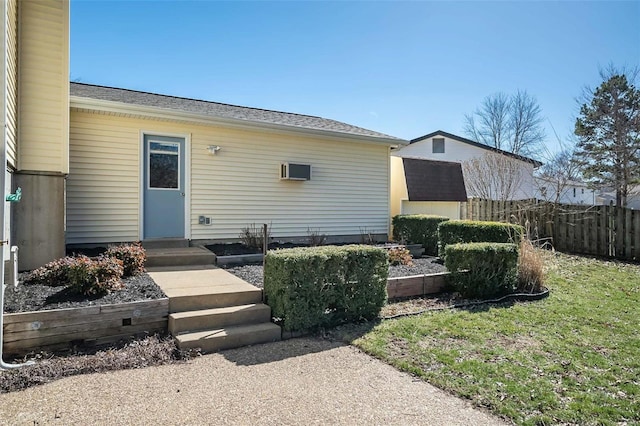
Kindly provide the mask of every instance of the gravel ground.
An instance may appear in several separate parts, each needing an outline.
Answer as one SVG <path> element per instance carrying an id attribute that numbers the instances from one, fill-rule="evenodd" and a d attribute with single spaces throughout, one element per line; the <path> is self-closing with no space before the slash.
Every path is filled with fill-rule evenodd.
<path id="1" fill-rule="evenodd" d="M 469 402 L 452 396 L 410 375 L 403 373 L 353 348 L 340 343 L 316 339 L 293 339 L 286 341 L 249 347 L 198 357 L 187 363 L 70 377 L 23 391 L 0 395 L 0 425 L 49 425 L 123 424 L 134 425 L 161 424 L 279 425 L 315 424 L 420 425 L 504 425 L 503 421 L 471 406 Z"/>
<path id="2" fill-rule="evenodd" d="M 123 279 L 125 286 L 122 290 L 117 291 L 101 296 L 88 296 L 80 295 L 64 287 L 54 287 L 43 285 L 19 285 L 15 290 L 13 286 L 6 287 L 4 304 L 6 313 L 33 311 L 101 305 L 158 299 L 166 296 L 147 273 Z"/>
<path id="3" fill-rule="evenodd" d="M 435 262 L 436 258 L 420 258 L 418 259 L 413 259 L 413 266 L 400 265 L 394 266 L 390 266 L 389 271 L 389 278 L 392 278 L 408 276 L 424 274 L 429 274 L 443 272 L 447 271 L 444 265 Z"/>
<path id="4" fill-rule="evenodd" d="M 427 274 L 447 271 L 443 265 L 434 262 L 435 258 L 421 258 L 413 260 L 414 266 L 408 266 L 402 265 L 394 266 L 390 266 L 389 271 L 389 278 L 399 277 L 423 274 Z M 246 281 L 258 287 L 263 288 L 263 268 L 261 264 L 258 265 L 226 266 L 222 266 L 233 274 Z"/>

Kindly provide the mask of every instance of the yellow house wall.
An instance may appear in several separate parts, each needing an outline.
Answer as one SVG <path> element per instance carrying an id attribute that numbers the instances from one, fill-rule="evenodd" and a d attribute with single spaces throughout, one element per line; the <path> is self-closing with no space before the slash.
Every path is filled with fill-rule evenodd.
<path id="1" fill-rule="evenodd" d="M 10 167 L 15 169 L 17 166 L 17 128 L 18 124 L 17 111 L 17 99 L 18 95 L 17 78 L 18 57 L 17 53 L 18 43 L 18 32 L 17 28 L 18 22 L 18 0 L 7 0 L 5 5 L 7 10 L 7 26 L 6 30 L 7 54 L 7 75 L 5 76 L 7 84 L 7 106 L 6 126 L 7 148 L 7 162 Z"/>
<path id="2" fill-rule="evenodd" d="M 309 230 L 331 235 L 358 235 L 363 230 L 374 233 L 387 234 L 389 220 L 388 175 L 388 146 L 273 131 L 242 129 L 117 116 L 72 109 L 70 131 L 70 172 L 67 182 L 67 244 L 134 241 L 141 237 L 140 194 L 141 133 L 155 134 L 186 135 L 190 138 L 191 178 L 189 229 L 191 239 L 236 239 L 242 228 L 250 224 L 272 223 L 272 237 L 306 236 Z M 312 181 L 279 181 L 279 164 L 286 161 L 312 164 Z M 198 215 L 211 216 L 213 225 L 198 225 Z M 207 145 L 218 145 L 223 148 L 215 155 L 209 155 Z"/>
<path id="3" fill-rule="evenodd" d="M 419 201 L 410 201 L 404 200 L 402 203 L 402 214 L 425 214 L 443 216 L 453 219 L 460 219 L 460 202 L 441 202 Z"/>
<path id="4" fill-rule="evenodd" d="M 19 127 L 18 166 L 19 170 L 68 173 L 69 97 L 69 3 L 65 0 L 21 0 L 19 4 L 19 48 L 18 65 Z"/>
<path id="5" fill-rule="evenodd" d="M 402 158 L 393 156 L 390 156 L 390 207 L 391 217 L 395 216 L 402 213 L 402 200 L 408 200 L 408 193 L 406 183 Z"/>

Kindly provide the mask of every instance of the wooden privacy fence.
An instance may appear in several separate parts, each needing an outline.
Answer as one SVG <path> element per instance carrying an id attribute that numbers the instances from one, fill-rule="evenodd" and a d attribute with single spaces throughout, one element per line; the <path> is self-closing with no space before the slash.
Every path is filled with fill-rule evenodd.
<path id="1" fill-rule="evenodd" d="M 531 239 L 552 244 L 555 249 L 563 252 L 601 256 L 627 260 L 640 261 L 640 211 L 612 206 L 589 206 L 560 204 L 537 200 L 499 201 L 476 199 L 469 199 L 466 214 L 467 219 L 517 223 L 526 227 Z"/>

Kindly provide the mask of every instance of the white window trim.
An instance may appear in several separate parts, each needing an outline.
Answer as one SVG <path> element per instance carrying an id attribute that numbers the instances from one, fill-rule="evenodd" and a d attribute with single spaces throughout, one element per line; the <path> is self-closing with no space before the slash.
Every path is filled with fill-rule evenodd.
<path id="1" fill-rule="evenodd" d="M 178 155 L 178 188 L 161 188 L 151 187 L 150 182 L 150 158 L 145 158 L 146 162 L 146 174 L 147 178 L 146 187 L 147 190 L 170 191 L 180 191 L 182 181 L 181 180 L 181 173 L 182 169 L 180 159 L 182 154 L 181 152 L 180 143 L 170 142 L 148 139 L 147 142 L 147 148 L 146 152 L 148 157 L 153 153 L 161 154 L 166 155 Z M 151 143 L 161 143 L 168 144 L 177 145 L 178 149 L 178 153 L 163 151 L 155 151 L 151 149 Z M 152 136 L 158 136 L 157 134 Z M 185 165 L 186 163 L 186 157 L 185 159 Z"/>

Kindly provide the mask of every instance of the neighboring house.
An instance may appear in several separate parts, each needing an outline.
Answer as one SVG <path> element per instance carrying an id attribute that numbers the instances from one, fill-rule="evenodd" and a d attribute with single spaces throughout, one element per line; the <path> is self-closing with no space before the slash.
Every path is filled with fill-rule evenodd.
<path id="1" fill-rule="evenodd" d="M 6 66 L 3 103 L 8 174 L 12 187 L 22 186 L 23 201 L 13 204 L 12 243 L 20 247 L 20 269 L 31 269 L 65 254 L 65 245 L 93 245 L 161 238 L 185 238 L 196 243 L 237 239 L 242 228 L 252 224 L 270 223 L 273 238 L 306 237 L 308 232 L 319 232 L 338 240 L 359 240 L 364 231 L 386 240 L 389 228 L 389 149 L 408 143 L 403 140 L 336 121 L 317 117 L 257 109 L 101 86 L 69 83 L 69 2 L 60 0 L 24 1 L 10 0 L 3 2 L 5 20 L 3 27 Z"/>
<path id="2" fill-rule="evenodd" d="M 626 207 L 636 210 L 640 210 L 640 185 L 631 185 L 628 190 L 628 193 Z M 616 205 L 616 195 L 615 190 L 610 189 L 599 191 L 596 195 L 596 203 L 599 205 Z"/>
<path id="3" fill-rule="evenodd" d="M 535 185 L 534 198 L 547 201 L 565 204 L 582 205 L 595 205 L 598 203 L 596 197 L 596 191 L 590 188 L 586 183 L 572 180 L 563 181 L 559 181 L 537 175 L 535 178 Z"/>
<path id="4" fill-rule="evenodd" d="M 436 131 L 412 140 L 409 145 L 392 151 L 392 156 L 404 158 L 412 158 L 460 163 L 464 168 L 465 163 L 469 164 L 470 161 L 482 159 L 487 153 L 496 154 L 501 162 L 509 164 L 516 172 L 515 180 L 517 184 L 509 199 L 523 199 L 532 198 L 534 194 L 534 186 L 533 173 L 535 168 L 539 167 L 541 163 L 533 159 L 498 149 L 455 135 L 442 131 Z M 476 197 L 483 196 L 477 189 L 477 183 L 496 181 L 502 176 L 497 170 L 482 170 L 479 175 L 470 176 L 469 172 L 465 171 L 465 180 L 468 197 Z M 495 194 L 501 192 L 495 188 L 500 183 L 496 183 L 490 192 Z M 504 173 L 504 180 L 508 179 Z"/>
<path id="5" fill-rule="evenodd" d="M 428 214 L 444 216 L 454 219 L 460 219 L 461 203 L 468 201 L 461 167 L 460 163 L 404 158 L 391 156 L 391 216 L 402 214 Z"/>

